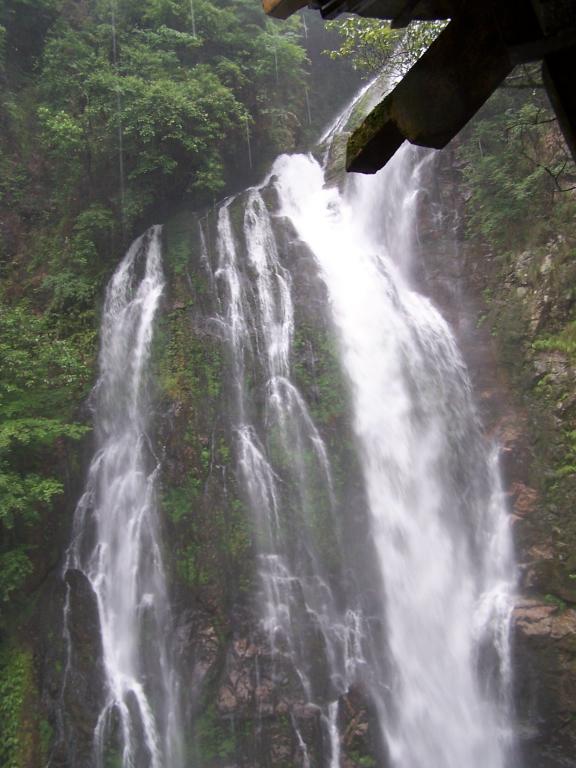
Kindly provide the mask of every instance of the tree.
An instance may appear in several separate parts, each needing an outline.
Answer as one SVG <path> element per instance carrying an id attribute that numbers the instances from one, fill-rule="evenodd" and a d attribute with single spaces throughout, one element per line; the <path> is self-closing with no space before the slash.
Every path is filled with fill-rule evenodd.
<path id="1" fill-rule="evenodd" d="M 493 245 L 504 247 L 530 240 L 544 241 L 555 233 L 556 224 L 555 217 L 564 215 L 562 204 L 563 197 L 567 203 L 576 183 L 575 169 L 543 89 L 504 88 L 497 91 L 462 135 L 458 152 L 461 161 L 464 178 L 469 190 L 467 206 L 469 227 L 482 235 Z"/>
<path id="2" fill-rule="evenodd" d="M 62 482 L 54 473 L 58 451 L 66 440 L 79 438 L 87 431 L 87 427 L 72 420 L 70 404 L 77 402 L 86 391 L 91 372 L 86 335 L 72 339 L 60 339 L 46 316 L 35 314 L 30 306 L 22 302 L 14 306 L 0 296 L 0 605 L 6 604 L 32 571 L 26 530 L 37 524 L 63 490 Z"/>
<path id="3" fill-rule="evenodd" d="M 368 19 L 350 16 L 341 20 L 329 22 L 327 26 L 337 32 L 341 38 L 340 48 L 327 52 L 333 59 L 350 58 L 355 68 L 368 75 L 384 72 L 393 80 L 398 79 L 408 70 L 429 46 L 445 26 L 445 22 L 412 22 L 405 30 L 392 30 L 390 24 L 377 19 Z"/>

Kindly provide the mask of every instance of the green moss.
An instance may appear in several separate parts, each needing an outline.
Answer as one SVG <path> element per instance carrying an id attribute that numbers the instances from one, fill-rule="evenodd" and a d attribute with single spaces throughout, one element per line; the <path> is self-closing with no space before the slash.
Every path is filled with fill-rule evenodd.
<path id="1" fill-rule="evenodd" d="M 377 765 L 376 761 L 372 756 L 365 753 L 363 748 L 364 744 L 355 748 L 347 750 L 347 756 L 351 765 L 355 768 L 373 768 Z"/>
<path id="2" fill-rule="evenodd" d="M 250 552 L 252 548 L 252 538 L 253 528 L 250 517 L 249 511 L 241 500 L 237 499 L 233 499 L 230 506 L 224 528 L 223 532 L 223 542 L 228 553 L 233 559 L 241 562 Z"/>
<path id="3" fill-rule="evenodd" d="M 574 387 L 570 378 L 563 379 L 548 373 L 537 382 L 529 393 L 529 405 L 537 428 L 535 441 L 542 479 L 540 484 L 544 494 L 544 505 L 548 511 L 559 515 L 563 539 L 576 542 L 576 520 L 570 515 L 563 515 L 560 511 L 570 509 L 576 488 L 576 421 L 568 402 L 574 397 Z M 568 403 L 566 410 L 564 403 Z"/>
<path id="4" fill-rule="evenodd" d="M 517 376 L 520 384 L 525 387 L 523 377 L 519 376 L 524 367 L 526 358 L 526 349 L 529 336 L 527 314 L 525 306 L 519 298 L 506 292 L 491 302 L 490 309 L 487 315 L 487 321 L 490 327 L 492 336 L 496 338 L 503 363 Z"/>
<path id="5" fill-rule="evenodd" d="M 248 590 L 251 584 L 252 543 L 253 529 L 248 510 L 242 501 L 234 496 L 233 488 L 229 489 L 230 494 L 221 500 L 199 493 L 199 484 L 195 478 L 188 478 L 184 485 L 168 489 L 163 496 L 163 504 L 171 520 L 178 530 L 177 539 L 178 543 L 169 556 L 173 563 L 178 579 L 190 588 L 214 587 L 220 584 L 223 588 L 227 570 L 234 575 L 234 587 L 240 591 Z"/>
<path id="6" fill-rule="evenodd" d="M 360 768 L 375 768 L 376 764 L 375 759 L 370 756 L 363 756 L 358 759 L 357 763 Z"/>
<path id="7" fill-rule="evenodd" d="M 108 745 L 104 754 L 104 768 L 122 768 L 123 763 L 122 756 L 122 752 L 121 748 L 117 745 Z"/>
<path id="8" fill-rule="evenodd" d="M 340 363 L 336 341 L 327 329 L 302 322 L 296 331 L 294 341 L 294 374 L 298 387 L 304 392 L 313 417 L 316 424 L 327 427 L 332 426 L 348 412 L 349 398 Z M 308 362 L 311 356 L 314 363 Z"/>
<path id="9" fill-rule="evenodd" d="M 566 602 L 557 596 L 553 594 L 546 594 L 544 597 L 545 602 L 558 608 L 561 610 L 566 610 L 567 606 Z"/>
<path id="10" fill-rule="evenodd" d="M 173 401 L 186 403 L 198 409 L 207 407 L 211 410 L 212 405 L 211 401 L 217 399 L 221 392 L 223 360 L 222 352 L 216 341 L 210 338 L 199 338 L 193 331 L 184 307 L 171 312 L 165 320 L 157 346 L 159 350 L 158 357 L 159 380 L 161 388 Z"/>
<path id="11" fill-rule="evenodd" d="M 43 718 L 39 723 L 39 729 L 40 749 L 43 763 L 47 762 L 52 744 L 54 740 L 54 732 L 52 727 L 47 720 Z"/>
<path id="12" fill-rule="evenodd" d="M 3 646 L 0 650 L 0 764 L 5 768 L 28 768 L 33 750 L 31 726 L 27 719 L 28 715 L 26 704 L 33 685 L 33 664 L 32 651 L 11 646 Z"/>
<path id="13" fill-rule="evenodd" d="M 234 754 L 236 746 L 236 740 L 231 724 L 223 721 L 219 717 L 213 704 L 204 709 L 203 713 L 197 722 L 196 731 L 200 759 L 202 764 L 215 759 L 230 759 Z"/>
<path id="14" fill-rule="evenodd" d="M 201 449 L 200 454 L 200 459 L 202 467 L 205 473 L 209 471 L 211 463 L 211 452 L 209 448 L 205 446 Z"/>
<path id="15" fill-rule="evenodd" d="M 183 485 L 178 487 L 172 486 L 164 490 L 162 494 L 162 507 L 166 512 L 173 523 L 177 524 L 189 518 L 193 513 L 193 504 L 199 497 L 201 491 L 202 485 L 200 478 L 194 476 L 190 476 L 185 480 Z"/>
<path id="16" fill-rule="evenodd" d="M 220 463 L 226 465 L 230 463 L 230 459 L 231 455 L 230 448 L 225 439 L 221 437 L 218 442 L 217 452 L 218 454 L 218 458 Z"/>
<path id="17" fill-rule="evenodd" d="M 168 269 L 177 277 L 183 277 L 190 260 L 192 240 L 192 233 L 191 218 L 188 212 L 181 212 L 172 217 L 164 229 L 164 248 L 163 257 Z"/>
<path id="18" fill-rule="evenodd" d="M 538 338 L 534 341 L 532 346 L 535 351 L 555 351 L 560 352 L 567 356 L 571 361 L 576 361 L 576 319 L 566 325 L 559 333 Z"/>
<path id="19" fill-rule="evenodd" d="M 197 545 L 191 544 L 183 548 L 179 549 L 176 564 L 177 572 L 181 579 L 191 587 L 198 586 L 204 586 L 209 583 L 210 577 L 206 570 L 202 567 L 200 560 Z"/>

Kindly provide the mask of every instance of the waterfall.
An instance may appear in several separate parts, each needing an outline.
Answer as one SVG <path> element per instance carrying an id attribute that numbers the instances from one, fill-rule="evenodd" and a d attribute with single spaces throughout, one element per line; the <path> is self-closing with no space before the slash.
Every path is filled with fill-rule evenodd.
<path id="1" fill-rule="evenodd" d="M 86 487 L 75 512 L 72 541 L 66 557 L 65 571 L 81 571 L 90 583 L 96 599 L 102 646 L 105 698 L 94 733 L 95 765 L 103 766 L 109 749 L 117 749 L 123 768 L 177 768 L 182 765 L 178 686 L 169 645 L 170 617 L 156 506 L 156 483 L 159 467 L 148 435 L 150 408 L 147 380 L 155 317 L 164 288 L 161 260 L 161 227 L 154 227 L 133 243 L 108 284 L 101 327 L 100 375 L 93 393 L 96 448 L 90 467 Z M 74 647 L 69 647 L 68 668 L 74 667 Z"/>
<path id="2" fill-rule="evenodd" d="M 185 741 L 196 768 L 224 763 L 224 753 L 239 766 L 275 765 L 259 734 L 276 717 L 291 734 L 282 763 L 307 768 L 377 765 L 386 768 L 511 768 L 515 763 L 511 690 L 510 626 L 516 576 L 510 526 L 498 468 L 498 446 L 487 441 L 474 404 L 473 389 L 451 328 L 416 280 L 426 251 L 418 236 L 418 219 L 435 155 L 406 146 L 375 178 L 352 178 L 335 187 L 332 146 L 362 102 L 375 98 L 369 85 L 323 136 L 324 166 L 310 155 L 280 156 L 262 184 L 225 201 L 198 222 L 196 264 L 207 278 L 194 311 L 209 332 L 201 343 L 218 343 L 228 351 L 218 418 L 234 444 L 230 473 L 249 516 L 256 560 L 253 593 L 240 610 L 253 619 L 251 638 L 218 638 L 218 660 L 205 662 L 206 689 L 185 707 L 186 683 L 179 678 L 171 643 L 174 624 L 169 605 L 156 500 L 159 464 L 149 437 L 152 403 L 147 383 L 155 318 L 164 287 L 158 226 L 134 242 L 109 283 L 103 312 L 99 378 L 93 394 L 96 448 L 84 493 L 76 509 L 65 571 L 83 574 L 95 596 L 102 647 L 104 698 L 94 731 L 95 765 L 104 768 L 112 748 L 124 768 L 185 768 Z M 201 752 L 202 730 L 182 715 L 204 718 L 203 730 L 218 742 L 222 720 L 241 741 L 255 727 L 254 753 Z M 246 709 L 238 714 L 236 693 L 219 721 L 217 690 L 227 674 L 232 689 L 240 679 Z M 70 629 L 72 593 L 68 584 L 65 630 L 68 646 L 67 681 L 74 673 L 76 651 Z M 250 684 L 249 659 L 253 659 L 257 689 L 271 692 L 265 711 Z M 322 382 L 319 370 L 331 359 L 336 371 Z M 238 657 L 229 648 L 251 647 L 238 670 Z M 194 622 L 188 619 L 185 637 L 191 637 Z M 326 406 L 338 400 L 337 413 Z"/>
<path id="3" fill-rule="evenodd" d="M 379 567 L 379 584 L 387 641 L 380 653 L 388 653 L 392 667 L 387 698 L 374 693 L 391 765 L 400 768 L 423 768 L 431 765 L 446 768 L 498 768 L 507 764 L 511 737 L 507 701 L 510 685 L 508 634 L 514 584 L 514 563 L 507 515 L 494 454 L 483 442 L 467 375 L 449 327 L 430 301 L 413 290 L 406 278 L 414 258 L 415 206 L 423 157 L 407 146 L 378 177 L 349 184 L 345 193 L 325 187 L 322 168 L 310 156 L 281 157 L 274 166 L 281 211 L 291 222 L 316 259 L 325 281 L 345 369 L 351 382 L 355 428 L 368 497 L 371 525 Z"/>
<path id="4" fill-rule="evenodd" d="M 259 534 L 262 621 L 276 656 L 291 663 L 300 681 L 303 699 L 321 709 L 327 746 L 325 764 L 337 768 L 342 759 L 337 703 L 354 686 L 361 685 L 377 713 L 383 762 L 391 768 L 506 768 L 513 760 L 509 634 L 516 574 L 508 516 L 499 476 L 498 447 L 485 441 L 474 404 L 471 384 L 451 329 L 433 304 L 411 286 L 417 260 L 417 216 L 425 178 L 434 154 L 407 147 L 375 178 L 350 180 L 342 191 L 327 184 L 323 167 L 310 156 L 280 156 L 265 183 L 219 209 L 216 279 L 233 361 L 239 465 Z M 305 246 L 325 285 L 331 322 L 338 341 L 342 370 L 349 385 L 355 437 L 367 502 L 368 523 L 375 565 L 369 589 L 378 599 L 370 603 L 363 592 L 368 565 L 349 561 L 341 535 L 346 513 L 335 498 L 330 453 L 292 374 L 294 323 L 291 270 L 282 263 L 287 239 Z M 347 575 L 327 567 L 314 524 L 322 487 L 322 524 Z M 256 365 L 265 382 L 264 421 L 259 423 L 245 382 Z M 233 226 L 230 211 L 234 205 L 243 212 L 243 227 Z M 310 643 L 310 623 L 322 638 L 321 649 Z M 265 205 L 274 189 L 278 203 Z M 327 680 L 318 686 L 319 668 Z M 302 764 L 311 762 L 306 751 Z"/>

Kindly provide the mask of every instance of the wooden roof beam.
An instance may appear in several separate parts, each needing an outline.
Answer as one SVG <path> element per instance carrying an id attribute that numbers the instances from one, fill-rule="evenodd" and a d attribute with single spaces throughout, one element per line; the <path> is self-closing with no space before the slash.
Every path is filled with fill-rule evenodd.
<path id="1" fill-rule="evenodd" d="M 430 20 L 451 18 L 463 0 L 262 0 L 263 6 L 266 13 L 271 16 L 284 19 L 302 8 L 307 6 L 320 12 L 324 18 L 333 18 L 343 13 L 352 13 L 367 17 L 391 20 L 394 25 L 399 27 L 405 26 L 412 20 Z"/>
<path id="2" fill-rule="evenodd" d="M 391 93 L 377 106 L 349 139 L 346 169 L 371 174 L 386 164 L 404 140 L 426 147 L 442 148 L 460 131 L 517 63 L 543 58 L 544 81 L 569 146 L 576 160 L 576 90 L 573 85 L 573 74 L 576 70 L 576 0 L 262 0 L 266 14 L 284 19 L 306 6 L 318 10 L 325 17 L 333 17 L 343 12 L 352 12 L 364 16 L 392 20 L 394 26 L 402 26 L 412 20 L 451 18 L 450 22 L 431 46 Z"/>
<path id="3" fill-rule="evenodd" d="M 418 4 L 419 0 L 407 0 L 402 8 L 402 9 L 391 21 L 390 25 L 392 29 L 398 29 L 407 27 L 412 19 L 412 15 L 415 9 Z"/>
<path id="4" fill-rule="evenodd" d="M 276 18 L 285 19 L 308 4 L 308 0 L 262 0 L 264 10 L 266 14 Z"/>
<path id="5" fill-rule="evenodd" d="M 491 2 L 468 2 L 393 90 L 372 112 L 350 138 L 347 153 L 347 170 L 366 173 L 374 173 L 386 164 L 404 141 L 427 147 L 442 148 L 459 132 L 513 68 L 508 49 L 502 37 L 502 19 L 496 19 Z"/>

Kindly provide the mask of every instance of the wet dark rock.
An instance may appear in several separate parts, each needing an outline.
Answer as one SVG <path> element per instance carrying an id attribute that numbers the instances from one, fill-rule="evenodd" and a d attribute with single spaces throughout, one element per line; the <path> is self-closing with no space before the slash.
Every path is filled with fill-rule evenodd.
<path id="1" fill-rule="evenodd" d="M 68 629 L 70 638 L 70 651 L 73 662 L 68 671 L 64 670 L 64 685 L 62 694 L 66 716 L 64 731 L 66 742 L 65 750 L 67 758 L 66 764 L 76 768 L 91 767 L 93 763 L 93 737 L 99 715 L 104 703 L 106 694 L 104 686 L 102 641 L 100 634 L 96 596 L 86 576 L 80 570 L 67 570 L 65 577 L 65 583 L 69 591 Z"/>

